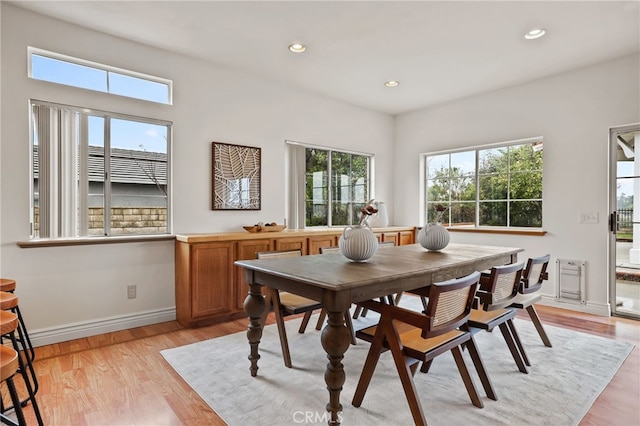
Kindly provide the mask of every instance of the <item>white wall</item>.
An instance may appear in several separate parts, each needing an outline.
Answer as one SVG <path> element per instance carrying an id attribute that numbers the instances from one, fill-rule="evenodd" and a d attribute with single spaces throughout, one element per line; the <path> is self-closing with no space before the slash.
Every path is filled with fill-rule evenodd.
<path id="1" fill-rule="evenodd" d="M 520 258 L 548 253 L 552 255 L 550 280 L 545 284 L 546 303 L 552 304 L 556 289 L 555 261 L 559 258 L 587 260 L 587 306 L 561 305 L 572 309 L 608 314 L 607 262 L 608 172 L 608 129 L 613 126 L 640 122 L 639 57 L 636 55 L 470 98 L 399 116 L 396 121 L 395 198 L 396 221 L 407 223 L 422 223 L 419 214 L 419 155 L 423 153 L 539 136 L 544 136 L 543 225 L 548 234 L 538 237 L 459 233 L 451 233 L 453 242 L 482 243 L 522 247 L 526 250 Z M 598 212 L 600 222 L 595 225 L 578 224 L 578 219 L 581 212 Z"/>
<path id="2" fill-rule="evenodd" d="M 188 58 L 63 23 L 2 3 L 1 50 L 1 169 L 0 276 L 17 278 L 20 303 L 32 335 L 40 344 L 174 318 L 174 241 L 21 249 L 15 242 L 28 240 L 29 218 L 29 98 L 167 120 L 174 122 L 172 159 L 173 228 L 175 233 L 237 231 L 244 225 L 264 221 L 281 223 L 285 215 L 284 140 L 292 140 L 372 153 L 381 158 L 392 159 L 393 118 L 315 95 L 267 82 Z M 174 83 L 174 106 L 164 106 L 27 79 L 27 49 L 28 45 L 115 66 L 172 79 Z M 245 212 L 215 212 L 211 210 L 211 141 L 262 147 L 262 210 Z M 376 165 L 376 197 L 390 200 L 393 163 L 380 161 Z M 127 300 L 126 286 L 138 284 L 137 299 Z"/>

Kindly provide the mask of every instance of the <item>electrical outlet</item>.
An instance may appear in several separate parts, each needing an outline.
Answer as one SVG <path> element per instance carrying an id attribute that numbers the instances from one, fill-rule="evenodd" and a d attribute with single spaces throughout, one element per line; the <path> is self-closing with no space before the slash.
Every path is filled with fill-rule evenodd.
<path id="1" fill-rule="evenodd" d="M 127 288 L 127 293 L 128 299 L 132 299 L 136 298 L 137 285 L 129 285 Z"/>
<path id="2" fill-rule="evenodd" d="M 580 225 L 581 224 L 597 224 L 599 220 L 598 213 L 599 212 L 591 212 L 587 213 L 581 213 L 579 220 Z"/>

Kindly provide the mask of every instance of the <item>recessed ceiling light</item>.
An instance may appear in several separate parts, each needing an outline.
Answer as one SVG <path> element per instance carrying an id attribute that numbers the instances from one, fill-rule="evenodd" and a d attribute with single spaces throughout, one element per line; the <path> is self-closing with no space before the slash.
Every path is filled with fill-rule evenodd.
<path id="1" fill-rule="evenodd" d="M 301 53 L 305 51 L 306 49 L 306 45 L 299 43 L 296 43 L 289 45 L 288 48 L 291 52 L 296 53 Z"/>
<path id="2" fill-rule="evenodd" d="M 527 32 L 524 37 L 529 40 L 536 39 L 541 37 L 545 35 L 546 32 L 547 31 L 541 28 L 536 28 Z"/>
<path id="3" fill-rule="evenodd" d="M 387 87 L 395 87 L 399 85 L 399 81 L 391 80 L 389 81 L 387 81 L 383 84 Z"/>

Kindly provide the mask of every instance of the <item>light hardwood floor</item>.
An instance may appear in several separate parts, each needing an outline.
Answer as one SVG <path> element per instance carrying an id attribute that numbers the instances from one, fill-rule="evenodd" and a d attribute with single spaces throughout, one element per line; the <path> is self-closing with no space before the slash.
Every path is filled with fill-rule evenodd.
<path id="1" fill-rule="evenodd" d="M 37 397 L 45 424 L 55 426 L 98 425 L 221 425 L 225 424 L 182 380 L 165 361 L 158 351 L 245 330 L 247 321 L 245 319 L 196 329 L 183 329 L 175 321 L 36 348 L 36 364 L 40 385 Z M 640 351 L 637 346 L 640 341 L 640 322 L 621 318 L 608 318 L 538 305 L 539 313 L 544 323 L 634 343 L 636 347 L 582 421 L 583 426 L 607 425 L 630 426 L 640 425 Z M 30 405 L 25 410 L 29 424 L 36 424 Z M 247 360 L 247 370 L 237 374 L 249 374 Z M 526 314 L 518 316 L 529 319 Z"/>

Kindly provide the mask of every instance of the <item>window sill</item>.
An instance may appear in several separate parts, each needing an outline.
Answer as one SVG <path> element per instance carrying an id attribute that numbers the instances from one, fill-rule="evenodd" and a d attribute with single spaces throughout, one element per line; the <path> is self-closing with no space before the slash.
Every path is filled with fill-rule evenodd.
<path id="1" fill-rule="evenodd" d="M 487 228 L 473 228 L 451 227 L 447 227 L 449 232 L 456 232 L 479 233 L 498 234 L 515 235 L 538 236 L 543 236 L 548 232 L 540 229 L 533 230 L 521 229 L 509 229 Z"/>
<path id="2" fill-rule="evenodd" d="M 65 246 L 88 245 L 104 244 L 125 243 L 132 243 L 154 241 L 174 240 L 176 235 L 168 234 L 164 234 L 162 235 L 146 235 L 99 237 L 83 237 L 71 238 L 49 239 L 37 239 L 26 241 L 21 241 L 17 242 L 17 245 L 22 248 L 33 248 L 48 247 Z"/>

